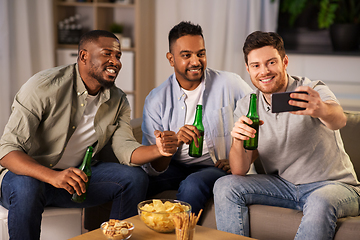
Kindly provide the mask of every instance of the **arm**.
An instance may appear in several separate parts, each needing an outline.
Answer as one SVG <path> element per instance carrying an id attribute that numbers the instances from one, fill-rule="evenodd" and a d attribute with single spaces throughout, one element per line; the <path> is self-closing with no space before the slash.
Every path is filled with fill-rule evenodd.
<path id="1" fill-rule="evenodd" d="M 197 137 L 201 135 L 197 128 L 191 125 L 186 125 L 182 127 L 181 127 L 179 131 L 176 135 L 177 142 L 175 150 L 173 154 L 176 152 L 177 148 L 178 147 L 185 143 L 188 144 L 194 139 L 196 147 L 197 145 L 198 147 L 198 142 Z M 156 171 L 161 172 L 165 170 L 167 170 L 166 169 L 170 163 L 172 157 L 172 153 L 171 156 L 165 156 L 159 157 L 150 163 L 151 165 Z M 158 137 L 156 141 L 158 145 Z M 171 152 L 175 149 L 170 149 Z M 173 144 L 171 147 L 175 147 Z"/>
<path id="2" fill-rule="evenodd" d="M 292 100 L 288 101 L 290 105 L 302 107 L 307 109 L 302 111 L 292 112 L 293 114 L 302 115 L 309 115 L 314 118 L 318 118 L 325 126 L 332 130 L 336 130 L 341 128 L 346 125 L 346 117 L 341 106 L 336 102 L 332 100 L 322 101 L 318 92 L 310 87 L 306 86 L 301 86 L 296 89 L 296 91 L 305 91 L 309 93 L 308 95 L 302 94 L 292 93 L 291 96 L 292 98 L 296 98 L 308 101 L 309 102 L 303 102 Z"/>
<path id="3" fill-rule="evenodd" d="M 135 149 L 131 157 L 131 161 L 132 163 L 140 165 L 151 162 L 153 168 L 158 171 L 162 171 L 166 169 L 170 162 L 172 155 L 176 152 L 177 148 L 178 139 L 175 133 L 171 131 L 167 131 L 161 132 L 157 130 L 154 133 L 156 140 L 156 145 L 144 146 L 140 146 L 139 148 Z"/>
<path id="4" fill-rule="evenodd" d="M 8 169 L 15 174 L 28 176 L 50 184 L 57 188 L 62 188 L 66 190 L 71 194 L 73 194 L 74 190 L 80 195 L 86 191 L 86 187 L 84 183 L 87 181 L 87 177 L 85 173 L 80 170 L 76 168 L 71 168 L 61 171 L 55 171 L 44 166 L 38 163 L 32 158 L 25 153 L 20 151 L 11 151 L 0 160 L 0 164 L 4 167 Z"/>
<path id="5" fill-rule="evenodd" d="M 251 124 L 252 123 L 251 119 L 250 119 L 245 116 L 241 116 L 237 122 L 236 122 L 231 134 L 233 138 L 233 143 L 230 150 L 229 157 L 229 161 L 232 174 L 244 176 L 248 172 L 253 161 L 253 155 L 252 157 L 254 151 L 245 150 L 243 146 L 243 141 L 249 139 L 249 137 L 254 137 L 256 130 L 252 128 L 245 123 Z"/>

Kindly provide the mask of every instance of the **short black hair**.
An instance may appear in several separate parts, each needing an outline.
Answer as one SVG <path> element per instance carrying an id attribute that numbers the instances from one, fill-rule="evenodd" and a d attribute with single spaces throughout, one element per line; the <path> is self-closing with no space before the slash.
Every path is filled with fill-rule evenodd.
<path id="1" fill-rule="evenodd" d="M 195 35 L 193 36 L 200 35 L 203 39 L 204 37 L 203 36 L 202 29 L 200 25 L 194 24 L 188 21 L 183 21 L 173 27 L 170 31 L 168 36 L 169 46 L 169 52 L 171 52 L 171 47 L 176 40 L 183 36 L 188 35 Z"/>
<path id="2" fill-rule="evenodd" d="M 82 35 L 79 42 L 78 48 L 78 52 L 84 48 L 85 44 L 89 42 L 96 41 L 101 37 L 106 37 L 113 38 L 119 40 L 113 33 L 103 30 L 92 30 Z"/>
<path id="3" fill-rule="evenodd" d="M 246 38 L 243 48 L 243 50 L 245 61 L 245 63 L 248 64 L 248 55 L 252 50 L 261 48 L 267 46 L 271 46 L 275 48 L 278 52 L 282 60 L 285 56 L 286 55 L 283 40 L 279 34 L 274 32 L 268 32 L 256 31 L 252 33 Z"/>

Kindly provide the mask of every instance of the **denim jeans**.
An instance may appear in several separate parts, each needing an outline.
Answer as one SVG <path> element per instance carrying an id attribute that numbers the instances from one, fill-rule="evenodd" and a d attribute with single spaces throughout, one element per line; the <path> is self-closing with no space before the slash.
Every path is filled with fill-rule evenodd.
<path id="1" fill-rule="evenodd" d="M 325 181 L 299 185 L 295 185 L 279 177 L 274 175 L 255 174 L 244 176 L 230 175 L 217 180 L 214 187 L 214 197 L 217 228 L 220 230 L 246 236 L 249 236 L 249 224 L 248 205 L 257 204 L 282 207 L 304 211 L 301 223 L 296 234 L 295 239 L 312 239 L 316 240 L 325 239 L 333 239 L 335 233 L 336 223 L 338 218 L 349 216 L 356 216 L 360 213 L 359 208 L 360 198 L 356 191 L 348 185 L 339 182 L 331 181 Z"/>
<path id="2" fill-rule="evenodd" d="M 92 176 L 90 181 L 86 200 L 82 203 L 76 203 L 71 201 L 72 195 L 63 189 L 56 188 L 51 185 L 27 176 L 17 175 L 9 171 L 4 177 L 1 188 L 2 194 L 0 199 L 3 206 L 9 210 L 8 215 L 8 221 L 9 235 L 11 240 L 40 239 L 40 228 L 44 207 L 51 206 L 69 208 L 83 208 L 95 206 L 111 201 L 113 201 L 110 218 L 119 219 L 124 219 L 137 214 L 137 204 L 141 201 L 145 199 L 148 185 L 148 178 L 146 173 L 139 167 L 130 167 L 118 163 L 100 162 L 92 168 Z"/>
<path id="3" fill-rule="evenodd" d="M 226 175 L 226 172 L 214 166 L 196 165 L 187 165 L 172 161 L 171 162 L 168 169 L 163 173 L 158 176 L 149 176 L 149 184 L 148 195 L 149 197 L 166 190 L 177 190 L 177 199 L 189 203 L 192 207 L 192 212 L 198 214 L 199 210 L 204 208 L 207 200 L 213 196 L 213 191 L 212 191 L 215 181 L 219 178 Z"/>

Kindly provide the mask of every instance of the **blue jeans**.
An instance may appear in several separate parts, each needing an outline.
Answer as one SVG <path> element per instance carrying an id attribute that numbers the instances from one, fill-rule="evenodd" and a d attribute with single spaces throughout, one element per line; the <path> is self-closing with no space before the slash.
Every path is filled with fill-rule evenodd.
<path id="1" fill-rule="evenodd" d="M 274 175 L 255 174 L 244 176 L 230 175 L 217 180 L 214 187 L 214 197 L 217 228 L 220 230 L 246 236 L 249 236 L 249 224 L 248 205 L 257 204 L 282 207 L 304 211 L 301 223 L 296 234 L 295 239 L 333 239 L 335 233 L 336 223 L 338 218 L 349 216 L 358 216 L 360 212 L 359 209 L 360 198 L 356 191 L 348 185 L 339 182 L 331 181 L 316 182 L 307 184 L 295 185 L 279 177 Z"/>
<path id="2" fill-rule="evenodd" d="M 182 164 L 174 161 L 171 161 L 168 169 L 163 173 L 158 176 L 149 176 L 149 184 L 148 195 L 149 197 L 166 190 L 177 190 L 177 199 L 189 203 L 192 207 L 192 212 L 198 214 L 199 210 L 204 208 L 206 203 L 213 195 L 213 191 L 212 191 L 215 181 L 219 178 L 226 175 L 226 172 L 213 166 L 189 165 Z"/>
<path id="3" fill-rule="evenodd" d="M 8 215 L 8 221 L 9 235 L 12 240 L 19 239 L 23 240 L 28 239 L 39 239 L 42 214 L 45 206 L 51 206 L 69 208 L 83 208 L 96 206 L 113 200 L 110 218 L 119 219 L 124 219 L 137 214 L 137 204 L 141 201 L 145 199 L 148 185 L 148 178 L 146 173 L 139 167 L 130 167 L 117 163 L 101 162 L 92 167 L 92 176 L 90 181 L 86 200 L 82 203 L 76 203 L 71 201 L 72 195 L 63 189 L 56 188 L 51 185 L 27 176 L 17 175 L 9 171 L 4 177 L 1 188 L 2 194 L 0 199 L 3 206 L 9 210 Z"/>

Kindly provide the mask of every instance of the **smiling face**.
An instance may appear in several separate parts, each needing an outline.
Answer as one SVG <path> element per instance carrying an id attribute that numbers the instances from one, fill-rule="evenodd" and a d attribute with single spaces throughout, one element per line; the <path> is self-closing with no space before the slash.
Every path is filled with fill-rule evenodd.
<path id="1" fill-rule="evenodd" d="M 81 63 L 79 65 L 79 71 L 82 64 L 81 69 L 85 71 L 80 71 L 83 80 L 90 94 L 95 93 L 95 94 L 99 91 L 101 87 L 105 88 L 109 88 L 113 86 L 116 78 L 122 66 L 120 59 L 121 55 L 120 43 L 116 39 L 108 37 L 99 37 L 97 41 L 93 41 L 86 44 L 83 50 L 80 51 L 79 59 Z"/>
<path id="2" fill-rule="evenodd" d="M 206 58 L 206 53 L 204 41 L 203 37 L 199 35 L 186 35 L 177 39 L 175 43 L 171 46 L 171 53 L 169 52 L 167 53 L 167 57 L 171 66 L 174 67 L 176 78 L 179 83 L 181 87 L 187 90 L 192 90 L 196 88 L 200 83 L 202 79 L 207 63 Z"/>
<path id="3" fill-rule="evenodd" d="M 274 47 L 270 46 L 266 46 L 261 48 L 255 49 L 249 52 L 248 57 L 248 63 L 246 66 L 246 68 L 249 73 L 251 80 L 255 87 L 259 89 L 268 98 L 272 93 L 279 92 L 284 92 L 286 89 L 288 81 L 286 72 L 286 68 L 288 64 L 288 57 L 286 56 L 282 59 L 278 52 Z"/>

